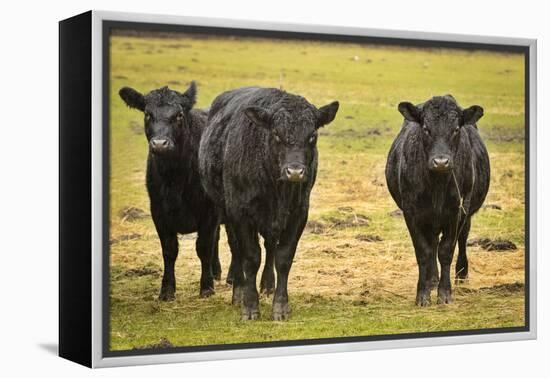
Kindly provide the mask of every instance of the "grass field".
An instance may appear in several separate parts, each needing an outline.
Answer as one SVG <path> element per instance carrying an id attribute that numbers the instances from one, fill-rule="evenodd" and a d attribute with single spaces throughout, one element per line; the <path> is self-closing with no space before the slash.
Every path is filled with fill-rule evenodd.
<path id="1" fill-rule="evenodd" d="M 110 348 L 116 350 L 172 345 L 181 346 L 333 337 L 524 326 L 524 61 L 522 55 L 440 49 L 420 49 L 322 42 L 175 36 L 171 38 L 139 37 L 116 35 L 111 37 L 111 164 L 110 195 L 111 201 Z M 270 322 L 271 298 L 261 298 L 262 320 L 241 323 L 239 310 L 230 305 L 231 290 L 224 281 L 217 283 L 216 295 L 205 300 L 198 297 L 200 266 L 194 250 L 195 235 L 182 236 L 176 270 L 177 287 L 176 300 L 168 303 L 157 301 L 162 272 L 161 248 L 150 216 L 144 180 L 147 150 L 142 114 L 125 106 L 117 93 L 121 86 L 131 86 L 143 92 L 166 85 L 183 91 L 191 80 L 197 80 L 199 90 L 198 107 L 207 107 L 221 91 L 248 85 L 279 87 L 302 95 L 317 106 L 339 99 L 341 108 L 334 122 L 322 130 L 318 145 L 320 157 L 319 175 L 311 197 L 310 223 L 299 244 L 296 259 L 290 275 L 289 290 L 293 315 L 288 322 Z M 490 152 L 492 171 L 491 187 L 485 204 L 496 205 L 484 208 L 474 217 L 470 238 L 510 239 L 518 248 L 510 251 L 487 251 L 476 245 L 469 248 L 470 280 L 456 289 L 454 304 L 419 308 L 414 305 L 417 271 L 414 253 L 403 218 L 393 213 L 396 208 L 385 186 L 384 167 L 388 149 L 403 120 L 396 108 L 400 101 L 422 102 L 432 96 L 452 93 L 462 106 L 482 105 L 486 113 L 478 125 Z M 224 280 L 230 258 L 224 232 L 220 244 Z"/>

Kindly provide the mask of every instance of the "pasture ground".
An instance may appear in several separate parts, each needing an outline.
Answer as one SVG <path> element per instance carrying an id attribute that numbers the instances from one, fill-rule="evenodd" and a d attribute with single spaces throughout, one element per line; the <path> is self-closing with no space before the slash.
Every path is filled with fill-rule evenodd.
<path id="1" fill-rule="evenodd" d="M 110 296 L 110 350 L 121 350 L 171 345 L 181 346 L 455 330 L 524 326 L 524 61 L 522 55 L 445 49 L 421 49 L 323 42 L 222 38 L 182 35 L 168 38 L 115 35 L 111 37 L 110 110 L 111 141 L 110 214 L 111 249 Z M 318 179 L 311 196 L 310 223 L 299 244 L 296 259 L 290 275 L 289 290 L 293 315 L 288 322 L 270 322 L 271 298 L 261 298 L 261 321 L 240 322 L 240 309 L 230 306 L 231 288 L 224 284 L 230 256 L 223 230 L 220 245 L 224 279 L 217 283 L 215 296 L 203 300 L 198 297 L 200 266 L 194 250 L 195 235 L 182 236 L 176 268 L 177 290 L 175 301 L 167 303 L 157 301 L 163 267 L 160 246 L 150 215 L 144 180 L 147 150 L 142 113 L 127 108 L 117 94 L 121 86 L 131 86 L 143 92 L 166 85 L 183 92 L 190 80 L 197 80 L 199 90 L 198 107 L 207 107 L 221 91 L 248 85 L 279 87 L 300 94 L 319 107 L 336 99 L 342 104 L 336 120 L 321 131 L 318 144 L 320 159 Z M 389 147 L 403 121 L 396 109 L 400 101 L 422 102 L 431 96 L 452 93 L 462 106 L 480 104 L 486 111 L 478 126 L 490 153 L 492 168 L 491 186 L 486 205 L 474 218 L 470 238 L 506 239 L 518 245 L 516 250 L 490 252 L 478 246 L 469 247 L 470 280 L 454 289 L 455 303 L 421 308 L 414 306 L 417 269 L 412 245 L 404 222 L 385 187 L 384 166 Z"/>

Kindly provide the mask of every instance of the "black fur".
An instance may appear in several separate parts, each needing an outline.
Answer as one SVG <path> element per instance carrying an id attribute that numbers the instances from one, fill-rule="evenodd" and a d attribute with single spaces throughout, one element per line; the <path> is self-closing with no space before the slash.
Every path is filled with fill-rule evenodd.
<path id="1" fill-rule="evenodd" d="M 457 240 L 460 248 L 456 268 L 456 280 L 468 278 L 468 263 L 466 253 L 466 243 L 469 233 L 472 215 L 479 210 L 488 192 L 490 179 L 489 157 L 485 146 L 478 133 L 476 123 L 483 114 L 483 109 L 477 105 L 463 110 L 451 95 L 433 98 L 422 104 L 415 106 L 409 103 L 401 103 L 398 108 L 406 120 L 390 150 L 386 167 L 386 177 L 388 188 L 397 205 L 402 209 L 413 243 L 419 268 L 416 303 L 421 306 L 430 305 L 430 291 L 438 281 L 438 303 L 448 303 L 452 302 L 450 268 Z M 439 277 L 437 263 L 438 258 L 441 266 L 441 276 Z M 463 199 L 463 211 L 460 207 L 460 195 Z"/>
<path id="2" fill-rule="evenodd" d="M 131 88 L 122 88 L 119 93 L 123 100 L 131 107 L 143 111 L 145 115 L 145 133 L 149 142 L 149 151 L 147 165 L 146 184 L 150 200 L 151 213 L 161 244 L 164 263 L 164 273 L 159 298 L 163 300 L 174 300 L 176 290 L 174 267 L 178 252 L 178 233 L 183 234 L 198 232 L 196 251 L 201 263 L 200 296 L 205 297 L 214 293 L 213 277 L 220 278 L 221 270 L 218 254 L 219 222 L 220 213 L 204 192 L 200 183 L 198 168 L 198 149 L 201 136 L 207 122 L 207 111 L 192 109 L 196 98 L 196 87 L 194 81 L 184 94 L 164 87 L 144 95 Z"/>
<path id="3" fill-rule="evenodd" d="M 233 302 L 243 304 L 243 319 L 256 319 L 259 315 L 256 277 L 261 258 L 259 242 L 259 234 L 264 238 L 267 254 L 274 256 L 277 273 L 277 282 L 273 303 L 272 316 L 274 320 L 286 320 L 291 312 L 288 303 L 287 282 L 297 245 L 307 220 L 310 193 L 315 181 L 317 169 L 317 129 L 333 120 L 338 109 L 337 102 L 318 109 L 301 97 L 278 90 L 251 87 L 225 92 L 214 100 L 209 114 L 208 125 L 202 137 L 199 152 L 199 163 L 202 182 L 207 193 L 224 212 L 231 250 L 234 275 Z"/>

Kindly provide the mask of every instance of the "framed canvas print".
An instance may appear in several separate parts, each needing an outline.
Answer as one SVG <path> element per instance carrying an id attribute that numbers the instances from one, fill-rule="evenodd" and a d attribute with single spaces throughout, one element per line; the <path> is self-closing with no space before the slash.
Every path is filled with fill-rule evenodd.
<path id="1" fill-rule="evenodd" d="M 91 11 L 60 22 L 60 335 L 60 356 L 88 366 L 97 367 L 512 340 L 536 338 L 536 40 L 428 33 Z"/>

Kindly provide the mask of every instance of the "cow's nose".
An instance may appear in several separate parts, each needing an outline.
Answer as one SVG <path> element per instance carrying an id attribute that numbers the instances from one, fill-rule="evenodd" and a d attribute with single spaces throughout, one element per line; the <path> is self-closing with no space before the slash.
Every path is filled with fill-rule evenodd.
<path id="1" fill-rule="evenodd" d="M 449 166 L 449 158 L 445 157 L 436 157 L 438 158 L 434 158 L 433 161 L 434 168 L 439 169 L 447 169 Z"/>
<path id="2" fill-rule="evenodd" d="M 305 171 L 305 167 L 301 166 L 290 166 L 286 167 L 285 171 L 287 178 L 291 181 L 300 181 L 303 179 Z"/>
<path id="3" fill-rule="evenodd" d="M 151 149 L 155 152 L 162 152 L 168 150 L 170 145 L 168 139 L 163 139 L 157 138 L 159 139 L 153 139 L 150 141 L 150 145 Z"/>

